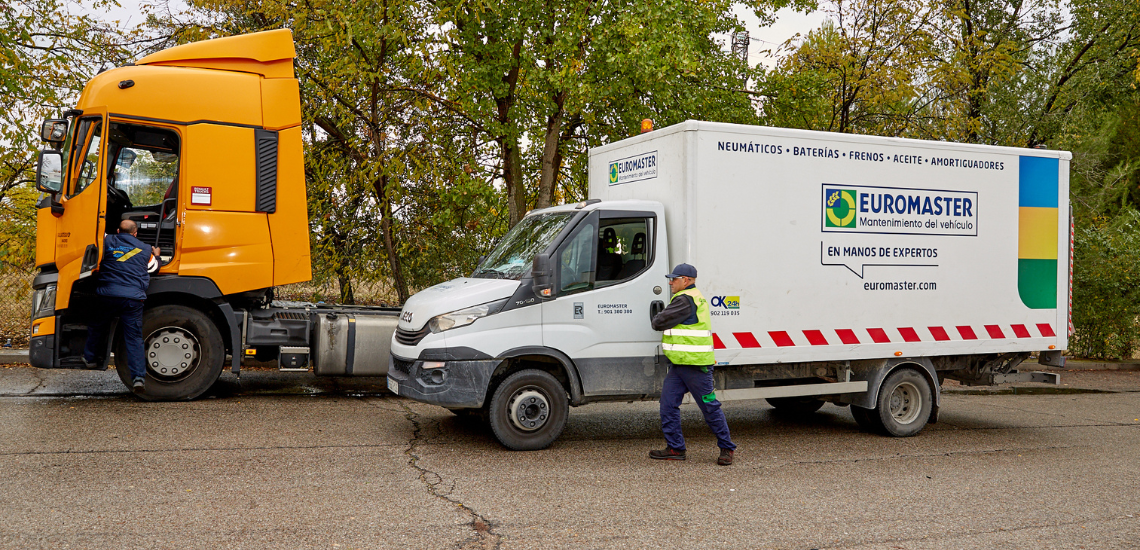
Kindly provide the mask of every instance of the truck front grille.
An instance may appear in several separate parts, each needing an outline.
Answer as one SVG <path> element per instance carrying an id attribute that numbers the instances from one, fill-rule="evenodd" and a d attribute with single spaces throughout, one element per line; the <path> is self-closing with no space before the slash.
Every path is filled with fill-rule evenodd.
<path id="1" fill-rule="evenodd" d="M 429 329 L 425 324 L 425 327 L 418 331 L 407 331 L 397 328 L 395 332 L 395 339 L 400 343 L 404 345 L 413 346 L 417 345 L 429 333 Z"/>

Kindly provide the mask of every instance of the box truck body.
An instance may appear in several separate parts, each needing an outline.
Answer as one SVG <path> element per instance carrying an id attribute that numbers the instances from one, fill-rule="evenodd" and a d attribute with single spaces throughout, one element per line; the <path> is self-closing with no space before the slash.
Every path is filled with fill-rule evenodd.
<path id="1" fill-rule="evenodd" d="M 689 122 L 592 150 L 590 165 L 590 196 L 606 201 L 636 198 L 664 202 L 671 263 L 690 263 L 699 269 L 698 286 L 711 301 L 718 364 L 734 364 L 857 359 L 916 356 L 1066 349 L 1069 251 L 1068 153 L 861 136 L 699 122 Z"/>
<path id="2" fill-rule="evenodd" d="M 568 407 L 599 400 L 655 399 L 670 365 L 649 319 L 671 300 L 665 275 L 678 263 L 690 263 L 698 269 L 697 285 L 710 304 L 716 361 L 714 376 L 720 400 L 765 398 L 776 407 L 812 412 L 826 401 L 849 406 L 860 426 L 891 435 L 912 435 L 937 417 L 940 380 L 949 377 L 973 384 L 1057 378 L 1013 370 L 1033 352 L 1041 352 L 1046 363 L 1060 361 L 1068 337 L 1069 260 L 1068 153 L 861 136 L 690 121 L 591 150 L 589 168 L 590 201 L 532 212 L 510 231 L 472 275 L 427 289 L 406 302 L 391 347 L 389 389 L 415 399 L 485 416 L 499 441 L 514 449 L 542 448 L 559 436 Z"/>

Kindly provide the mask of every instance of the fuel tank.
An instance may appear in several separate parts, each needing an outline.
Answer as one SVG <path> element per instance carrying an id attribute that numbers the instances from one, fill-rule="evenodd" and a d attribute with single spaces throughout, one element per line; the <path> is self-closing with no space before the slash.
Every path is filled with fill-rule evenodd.
<path id="1" fill-rule="evenodd" d="M 356 311 L 322 313 L 316 316 L 311 356 L 315 374 L 339 376 L 381 376 L 387 374 L 392 336 L 398 322 L 398 311 L 387 310 L 381 311 L 360 310 Z"/>

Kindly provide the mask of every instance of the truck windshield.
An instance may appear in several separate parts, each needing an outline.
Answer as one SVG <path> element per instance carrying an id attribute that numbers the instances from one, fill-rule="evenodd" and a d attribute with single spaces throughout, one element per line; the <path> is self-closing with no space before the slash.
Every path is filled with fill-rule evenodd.
<path id="1" fill-rule="evenodd" d="M 573 216 L 570 211 L 527 216 L 516 225 L 484 260 L 476 270 L 472 277 L 519 280 L 531 268 L 534 256 L 548 247 Z"/>

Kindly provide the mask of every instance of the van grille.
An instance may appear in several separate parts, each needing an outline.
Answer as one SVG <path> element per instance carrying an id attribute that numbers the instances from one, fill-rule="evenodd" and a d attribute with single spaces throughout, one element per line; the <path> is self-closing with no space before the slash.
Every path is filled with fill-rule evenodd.
<path id="1" fill-rule="evenodd" d="M 410 374 L 411 367 L 414 361 L 406 361 L 392 357 L 392 368 L 397 371 L 406 374 Z"/>
<path id="2" fill-rule="evenodd" d="M 426 325 L 420 331 L 407 331 L 397 328 L 395 332 L 395 339 L 400 343 L 404 345 L 413 346 L 417 345 L 429 333 L 429 329 Z"/>

